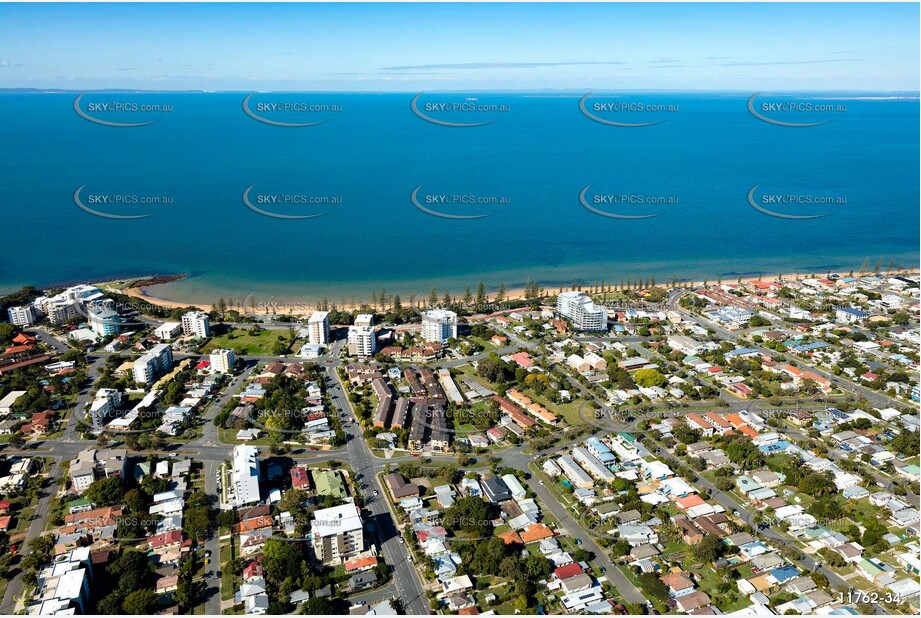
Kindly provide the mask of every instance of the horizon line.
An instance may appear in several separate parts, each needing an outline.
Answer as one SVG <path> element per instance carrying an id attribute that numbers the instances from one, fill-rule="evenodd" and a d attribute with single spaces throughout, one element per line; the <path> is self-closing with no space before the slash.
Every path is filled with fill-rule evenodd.
<path id="1" fill-rule="evenodd" d="M 45 94 L 76 93 L 109 93 L 113 92 L 130 93 L 191 93 L 214 94 L 266 93 L 324 93 L 347 94 L 416 94 L 420 92 L 433 93 L 533 93 L 549 92 L 569 94 L 634 92 L 681 93 L 752 94 L 752 89 L 692 89 L 630 88 L 613 89 L 583 88 L 485 89 L 481 88 L 463 89 L 355 90 L 331 89 L 327 90 L 273 89 L 223 89 L 217 90 L 196 88 L 192 89 L 101 88 L 11 87 L 0 87 L 0 93 L 22 93 Z M 862 94 L 893 94 L 921 96 L 921 90 L 842 89 L 770 89 L 758 91 L 767 94 L 771 93 Z"/>

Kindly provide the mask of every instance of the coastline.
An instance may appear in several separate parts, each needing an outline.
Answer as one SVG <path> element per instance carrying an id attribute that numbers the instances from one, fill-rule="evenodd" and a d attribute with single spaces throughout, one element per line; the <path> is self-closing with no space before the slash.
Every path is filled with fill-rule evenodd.
<path id="1" fill-rule="evenodd" d="M 107 289 L 168 309 L 193 307 L 209 312 L 213 305 L 197 302 L 182 302 L 163 298 L 151 292 L 150 288 L 156 286 L 167 286 L 186 277 L 186 275 L 173 275 L 125 280 L 116 280 L 97 283 L 100 288 Z M 303 297 L 279 302 L 285 309 L 284 314 L 300 317 L 307 317 L 315 311 L 318 298 Z M 723 283 L 752 283 L 760 281 L 771 282 L 782 278 L 786 280 L 799 280 L 812 277 L 802 273 L 780 273 L 770 276 L 742 277 L 723 281 Z M 525 287 L 506 288 L 504 300 L 520 300 L 525 298 Z M 330 306 L 343 311 L 352 311 L 361 309 L 362 305 L 350 303 L 343 304 L 330 302 Z M 716 279 L 698 279 L 685 284 L 694 287 L 716 283 Z M 910 275 L 919 275 L 919 269 L 904 269 L 900 273 Z M 486 293 L 488 302 L 495 302 L 496 291 Z M 843 277 L 849 274 L 834 271 L 826 274 L 836 274 Z M 855 273 L 856 277 L 873 273 Z M 582 286 L 588 288 L 598 283 L 591 284 L 587 283 Z M 670 287 L 669 283 L 661 282 L 658 287 L 665 285 Z M 225 294 L 228 298 L 233 294 Z M 884 271 L 883 274 L 892 274 Z M 405 299 L 404 304 L 410 301 Z"/>

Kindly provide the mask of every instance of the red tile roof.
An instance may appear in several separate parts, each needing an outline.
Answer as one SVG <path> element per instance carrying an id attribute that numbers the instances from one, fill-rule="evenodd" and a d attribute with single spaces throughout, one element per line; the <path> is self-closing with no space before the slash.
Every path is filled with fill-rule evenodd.
<path id="1" fill-rule="evenodd" d="M 290 472 L 293 487 L 296 488 L 307 487 L 309 488 L 311 484 L 307 469 L 303 467 L 295 467 Z"/>
<path id="2" fill-rule="evenodd" d="M 183 538 L 182 531 L 178 530 L 172 530 L 174 531 L 165 532 L 148 538 L 147 542 L 150 548 L 154 550 L 165 547 L 181 543 Z"/>
<path id="3" fill-rule="evenodd" d="M 562 580 L 579 574 L 584 573 L 584 569 L 577 563 L 572 563 L 555 569 L 553 573 L 558 579 Z"/>
<path id="4" fill-rule="evenodd" d="M 346 573 L 358 570 L 362 570 L 376 566 L 378 562 L 378 558 L 375 556 L 370 556 L 368 557 L 364 557 L 356 558 L 346 561 L 345 566 Z"/>

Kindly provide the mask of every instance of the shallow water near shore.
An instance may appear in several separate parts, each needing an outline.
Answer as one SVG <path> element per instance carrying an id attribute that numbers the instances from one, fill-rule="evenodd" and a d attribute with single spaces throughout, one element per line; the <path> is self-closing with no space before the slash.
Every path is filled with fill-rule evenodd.
<path id="1" fill-rule="evenodd" d="M 0 263 L 0 289 L 149 274 L 189 273 L 188 278 L 149 289 L 152 296 L 183 302 L 212 303 L 219 297 L 317 299 L 349 305 L 383 289 L 408 296 L 435 288 L 458 296 L 481 280 L 492 290 L 501 283 L 513 289 L 531 278 L 551 290 L 574 280 L 614 283 L 637 277 L 693 279 L 858 270 L 866 259 L 915 267 L 918 261 L 918 100 L 854 99 L 826 126 L 790 129 L 759 121 L 746 110 L 747 94 L 630 94 L 655 104 L 675 105 L 678 111 L 659 115 L 660 125 L 638 128 L 607 127 L 580 114 L 577 94 L 548 97 L 501 93 L 477 93 L 478 102 L 507 105 L 507 112 L 493 114 L 487 127 L 459 128 L 439 126 L 416 117 L 409 108 L 413 94 L 345 94 L 299 95 L 342 108 L 316 127 L 286 128 L 259 123 L 240 111 L 245 93 L 144 93 L 130 98 L 172 106 L 150 126 L 117 128 L 96 125 L 74 114 L 74 94 L 0 94 L 0 112 L 19 121 L 4 128 L 4 142 L 14 154 L 0 172 L 4 190 L 0 203 L 9 226 Z M 846 198 L 844 203 L 770 205 L 770 196 L 811 195 Z M 827 214 L 822 218 L 795 220 L 765 215 L 750 204 L 747 193 L 756 185 L 760 204 L 786 214 Z M 89 202 L 105 194 L 170 198 L 157 204 Z M 79 188 L 83 205 L 108 214 L 153 215 L 142 219 L 113 219 L 92 215 L 74 203 Z M 325 203 L 272 203 L 277 195 L 323 197 Z M 606 217 L 583 205 L 579 194 L 589 185 L 587 205 L 611 214 L 656 217 L 632 220 Z M 654 197 L 658 202 L 604 201 L 622 196 Z M 474 196 L 475 202 L 438 202 L 439 196 Z M 476 219 L 441 218 L 424 210 L 459 216 L 490 215 Z M 275 218 L 258 210 L 289 216 L 323 215 L 304 219 Z M 251 209 L 242 195 L 252 187 Z"/>

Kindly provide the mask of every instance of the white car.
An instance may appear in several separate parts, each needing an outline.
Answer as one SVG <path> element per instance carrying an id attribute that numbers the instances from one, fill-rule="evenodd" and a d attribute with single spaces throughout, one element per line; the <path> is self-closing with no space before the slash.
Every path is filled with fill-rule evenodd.
<path id="1" fill-rule="evenodd" d="M 405 539 L 403 537 L 399 537 L 398 539 L 400 544 L 405 544 Z"/>

